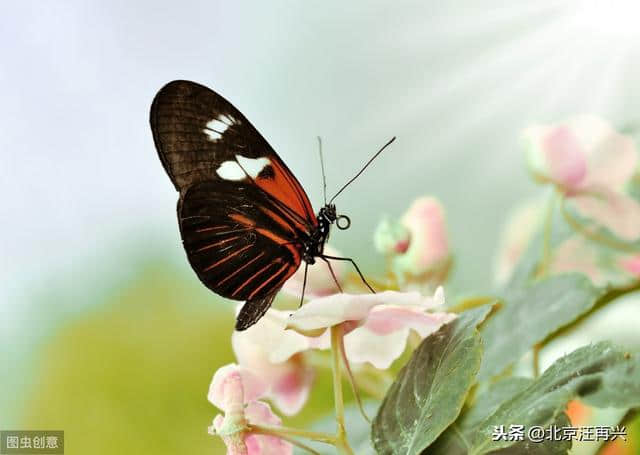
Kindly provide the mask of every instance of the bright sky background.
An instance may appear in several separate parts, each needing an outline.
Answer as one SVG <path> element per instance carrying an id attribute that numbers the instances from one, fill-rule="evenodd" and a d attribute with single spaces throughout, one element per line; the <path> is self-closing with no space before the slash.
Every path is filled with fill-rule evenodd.
<path id="1" fill-rule="evenodd" d="M 457 282 L 470 286 L 490 286 L 491 260 L 505 212 L 538 189 L 527 179 L 518 133 L 529 123 L 557 121 L 573 113 L 597 112 L 621 126 L 640 123 L 640 75 L 637 24 L 628 23 L 636 6 L 630 1 L 607 2 L 605 9 L 586 1 L 503 1 L 221 2 L 208 0 L 199 2 L 117 1 L 5 2 L 0 15 L 0 192 L 0 317 L 10 334 L 10 315 L 24 314 L 24 302 L 33 291 L 46 292 L 60 281 L 77 280 L 79 286 L 101 285 L 104 276 L 135 274 L 135 265 L 122 260 L 131 249 L 150 250 L 183 261 L 174 210 L 176 195 L 156 156 L 148 124 L 148 110 L 155 92 L 171 79 L 188 78 L 210 86 L 232 101 L 257 127 L 304 183 L 317 209 L 322 196 L 315 136 L 323 136 L 330 192 L 339 186 L 382 144 L 395 134 L 399 139 L 360 180 L 337 200 L 339 209 L 352 216 L 352 230 L 333 234 L 333 243 L 373 271 L 370 237 L 382 214 L 398 215 L 420 194 L 439 196 L 447 210 L 452 244 L 457 253 Z"/>

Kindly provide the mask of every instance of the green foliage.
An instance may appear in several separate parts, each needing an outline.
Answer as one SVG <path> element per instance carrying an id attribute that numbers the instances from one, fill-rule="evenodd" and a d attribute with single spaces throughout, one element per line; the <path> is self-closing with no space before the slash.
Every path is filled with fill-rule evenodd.
<path id="1" fill-rule="evenodd" d="M 512 377 L 493 384 L 467 409 L 459 417 L 424 453 L 440 455 L 504 453 L 563 454 L 570 448 L 570 441 L 547 441 L 535 444 L 529 441 L 517 442 L 503 440 L 493 441 L 492 434 L 497 426 L 524 425 L 525 429 L 534 426 L 548 427 L 553 424 L 560 427 L 569 425 L 564 410 L 568 402 L 578 397 L 590 405 L 601 407 L 640 407 L 640 357 L 617 348 L 607 341 L 595 345 L 583 347 L 558 360 L 537 379 Z M 395 424 L 387 417 L 385 430 L 386 444 L 380 444 L 375 440 L 379 453 L 421 453 L 405 450 L 406 444 L 394 437 L 396 433 L 405 434 L 401 419 Z M 421 396 L 420 391 L 425 390 L 414 388 L 415 398 L 403 394 L 400 399 L 391 391 L 388 398 L 394 399 L 395 410 L 413 406 L 417 402 L 430 399 Z M 447 387 L 448 392 L 464 399 L 466 392 Z M 376 423 L 372 429 L 376 438 Z M 413 371 L 421 371 L 415 365 Z M 451 380 L 455 380 L 454 375 L 450 375 Z M 420 356 L 419 351 L 413 359 Z M 401 376 L 399 387 L 403 380 Z"/>
<path id="2" fill-rule="evenodd" d="M 388 392 L 373 423 L 372 434 L 373 443 L 378 453 L 389 454 L 401 453 L 405 454 L 418 454 L 432 443 L 457 417 L 477 374 L 481 359 L 481 341 L 476 327 L 484 320 L 490 308 L 484 306 L 465 313 L 433 334 L 427 337 L 416 350 L 410 361 L 400 373 Z"/>
<path id="3" fill-rule="evenodd" d="M 547 278 L 533 283 L 516 286 L 507 290 L 502 309 L 486 322 L 482 329 L 482 335 L 485 346 L 483 362 L 479 375 L 479 380 L 487 379 L 493 375 L 501 373 L 503 369 L 519 359 L 537 343 L 542 341 L 549 335 L 569 324 L 581 315 L 589 311 L 596 303 L 603 292 L 592 285 L 588 278 L 579 274 L 567 274 Z"/>
<path id="4" fill-rule="evenodd" d="M 565 454 L 572 446 L 571 441 L 553 441 L 533 442 L 527 438 L 526 433 L 524 440 L 515 442 L 511 447 L 503 448 L 490 452 L 494 455 L 518 455 L 522 454 L 533 455 L 552 455 Z M 470 431 L 473 429 L 463 428 L 457 422 L 447 429 L 447 430 L 433 445 L 423 452 L 426 455 L 469 455 L 469 444 L 465 437 L 464 431 Z M 566 413 L 562 412 L 557 417 L 553 424 L 557 428 L 566 427 L 571 425 Z M 463 413 L 461 419 L 465 418 Z"/>
<path id="5" fill-rule="evenodd" d="M 469 454 L 480 454 L 510 446 L 514 443 L 507 441 L 491 441 L 491 435 L 495 426 L 517 424 L 523 425 L 527 428 L 536 425 L 546 427 L 555 422 L 564 409 L 569 400 L 579 397 L 589 404 L 601 406 L 623 407 L 640 405 L 639 383 L 640 379 L 640 365 L 637 357 L 628 355 L 606 342 L 581 348 L 555 362 L 544 374 L 518 393 L 502 402 L 497 409 L 481 421 L 468 430 L 465 438 L 469 445 Z M 625 395 L 614 392 L 619 387 L 633 394 Z"/>
<path id="6" fill-rule="evenodd" d="M 533 427 L 568 426 L 569 422 L 564 410 L 570 399 L 579 398 L 592 407 L 640 408 L 640 357 L 606 342 L 581 348 L 558 360 L 538 378 L 508 377 L 492 384 L 487 381 L 518 360 L 535 345 L 591 310 L 600 301 L 605 302 L 625 291 L 604 291 L 594 287 L 586 277 L 579 274 L 564 274 L 528 283 L 524 280 L 514 281 L 506 291 L 502 306 L 480 327 L 483 343 L 482 366 L 478 371 L 476 361 L 480 359 L 482 347 L 476 327 L 484 318 L 483 308 L 462 313 L 458 320 L 446 325 L 438 332 L 425 339 L 388 392 L 373 425 L 373 441 L 378 453 L 455 455 L 506 454 L 565 454 L 571 447 L 571 441 L 545 441 L 537 444 L 526 439 L 518 442 L 502 440 L 493 441 L 492 434 L 497 426 L 524 425 L 524 429 Z M 480 381 L 470 396 L 468 391 L 476 381 Z"/>

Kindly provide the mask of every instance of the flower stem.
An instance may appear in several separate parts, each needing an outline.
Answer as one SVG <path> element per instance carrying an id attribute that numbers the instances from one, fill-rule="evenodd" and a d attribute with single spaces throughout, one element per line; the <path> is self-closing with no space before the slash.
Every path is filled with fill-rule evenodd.
<path id="1" fill-rule="evenodd" d="M 337 441 L 336 436 L 331 434 L 321 432 L 317 432 L 294 428 L 281 426 L 273 426 L 250 424 L 248 426 L 250 431 L 256 433 L 274 436 L 289 440 L 293 437 L 303 437 L 315 441 L 335 445 Z"/>
<path id="2" fill-rule="evenodd" d="M 339 325 L 331 327 L 332 372 L 334 395 L 334 400 L 336 419 L 337 424 L 336 447 L 344 454 L 353 455 L 353 451 L 349 445 L 346 435 L 344 416 L 344 404 L 342 386 L 341 362 L 340 349 L 343 332 L 343 327 Z"/>
<path id="3" fill-rule="evenodd" d="M 305 444 L 290 436 L 288 436 L 279 432 L 263 431 L 254 427 L 253 429 L 253 433 L 279 437 L 277 438 L 287 441 L 293 445 L 294 445 L 313 455 L 320 455 L 322 454 L 311 447 Z"/>
<path id="4" fill-rule="evenodd" d="M 283 440 L 286 440 L 292 444 L 309 453 L 313 455 L 320 455 L 322 454 L 309 446 L 296 440 L 296 439 L 286 437 L 282 437 Z"/>
<path id="5" fill-rule="evenodd" d="M 551 249 L 552 237 L 553 215 L 557 198 L 557 193 L 554 191 L 551 196 L 548 205 L 545 217 L 544 226 L 542 259 L 538 271 L 538 276 L 543 276 L 548 272 L 548 268 L 551 262 Z"/>
<path id="6" fill-rule="evenodd" d="M 275 436 L 286 440 L 304 449 L 313 454 L 317 453 L 315 450 L 293 439 L 300 437 L 333 445 L 344 455 L 355 455 L 348 442 L 346 435 L 344 415 L 344 403 L 342 387 L 341 356 L 341 351 L 343 340 L 343 329 L 340 324 L 331 328 L 331 339 L 332 373 L 333 381 L 335 410 L 337 425 L 337 434 L 335 435 L 320 432 L 316 432 L 288 427 L 279 426 L 275 427 L 262 425 L 249 425 L 250 431 L 257 433 Z"/>
<path id="7" fill-rule="evenodd" d="M 346 354 L 344 343 L 344 338 L 342 335 L 339 340 L 339 345 L 340 355 L 350 384 L 359 409 L 361 414 L 366 421 L 371 425 L 371 421 L 365 412 L 358 388 Z"/>
<path id="8" fill-rule="evenodd" d="M 381 380 L 367 376 L 359 376 L 358 381 L 358 387 L 368 394 L 376 399 L 381 401 L 384 399 L 386 387 Z"/>
<path id="9" fill-rule="evenodd" d="M 538 343 L 533 346 L 532 353 L 532 369 L 534 378 L 538 378 L 540 374 L 540 367 L 539 363 L 540 351 L 542 348 L 542 343 Z"/>

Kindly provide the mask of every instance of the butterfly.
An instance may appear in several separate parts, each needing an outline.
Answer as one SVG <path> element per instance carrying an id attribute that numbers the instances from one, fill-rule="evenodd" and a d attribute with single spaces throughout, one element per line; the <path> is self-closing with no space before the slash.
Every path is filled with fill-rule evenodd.
<path id="1" fill-rule="evenodd" d="M 346 216 L 337 214 L 333 199 L 362 172 L 364 168 L 327 203 L 325 190 L 325 204 L 316 215 L 305 191 L 294 175 L 265 139 L 237 108 L 216 92 L 195 82 L 177 80 L 167 84 L 155 95 L 150 112 L 150 123 L 156 149 L 163 166 L 179 194 L 177 210 L 180 233 L 189 263 L 203 284 L 214 292 L 226 298 L 246 301 L 237 316 L 236 330 L 244 330 L 257 322 L 266 312 L 285 281 L 305 262 L 305 285 L 307 266 L 319 258 L 326 262 L 333 275 L 329 259 L 351 261 L 365 284 L 373 291 L 352 259 L 324 255 L 324 248 L 333 222 L 341 229 L 349 228 L 350 221 Z M 393 138 L 369 162 L 365 167 L 391 142 Z"/>

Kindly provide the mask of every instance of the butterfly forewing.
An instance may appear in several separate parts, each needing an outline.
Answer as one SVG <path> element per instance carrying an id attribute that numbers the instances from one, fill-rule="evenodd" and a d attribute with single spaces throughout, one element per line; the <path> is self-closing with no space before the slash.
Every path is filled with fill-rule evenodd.
<path id="1" fill-rule="evenodd" d="M 302 246 L 319 224 L 306 194 L 295 177 L 266 141 L 241 113 L 222 97 L 204 86 L 188 81 L 174 81 L 162 88 L 155 97 L 151 110 L 150 120 L 155 144 L 164 167 L 179 193 L 178 218 L 182 240 L 190 263 L 200 279 L 208 288 L 227 298 L 246 301 L 238 316 L 236 328 L 242 330 L 255 323 L 267 310 L 281 286 L 298 268 L 302 259 Z"/>
<path id="2" fill-rule="evenodd" d="M 286 205 L 308 224 L 315 225 L 317 221 L 308 197 L 295 177 L 267 142 L 243 115 L 223 97 L 204 86 L 188 81 L 173 81 L 162 88 L 155 97 L 151 110 L 151 125 L 155 142 L 161 161 L 177 189 L 181 192 L 195 183 L 210 181 L 253 182 L 277 200 Z"/>

